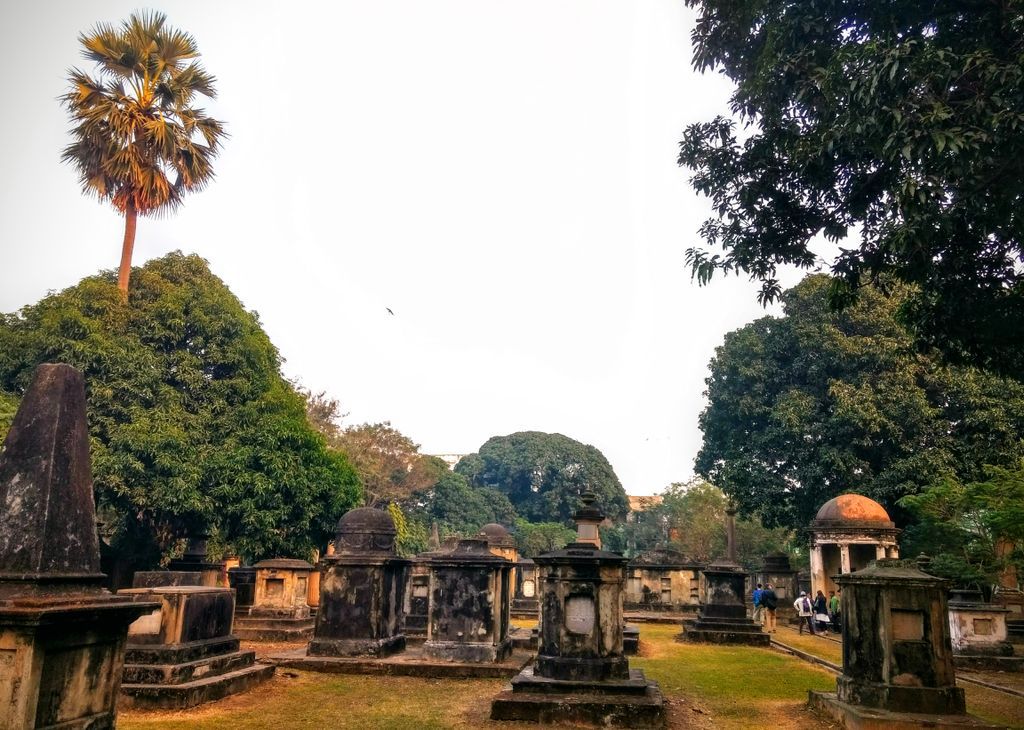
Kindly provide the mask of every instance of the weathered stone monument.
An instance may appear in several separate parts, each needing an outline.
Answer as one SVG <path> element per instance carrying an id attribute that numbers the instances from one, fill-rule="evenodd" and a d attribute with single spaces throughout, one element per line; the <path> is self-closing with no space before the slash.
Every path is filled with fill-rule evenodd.
<path id="1" fill-rule="evenodd" d="M 621 555 L 601 550 L 597 527 L 605 517 L 595 504 L 594 495 L 587 493 L 577 514 L 578 540 L 561 550 L 535 557 L 542 581 L 541 644 L 534 664 L 524 669 L 492 703 L 491 719 L 539 722 L 581 722 L 605 726 L 634 727 L 662 727 L 665 722 L 664 700 L 656 683 L 645 678 L 642 670 L 631 670 L 623 651 L 623 601 L 626 559 Z"/>
<path id="2" fill-rule="evenodd" d="M 628 574 L 626 587 L 625 610 L 632 610 L 680 613 L 691 613 L 697 610 L 699 603 L 699 579 L 701 567 L 689 560 L 679 551 L 668 548 L 660 548 L 644 552 L 631 559 L 627 567 Z"/>
<path id="3" fill-rule="evenodd" d="M 837 693 L 809 692 L 810 705 L 851 728 L 916 728 L 920 727 L 977 728 L 989 726 L 965 712 L 964 691 L 956 686 L 947 612 L 947 581 L 921 572 L 913 561 L 882 559 L 861 570 L 834 578 L 842 589 L 843 637 L 843 671 L 837 682 Z"/>
<path id="4" fill-rule="evenodd" d="M 314 636 L 307 651 L 310 656 L 342 657 L 363 655 L 384 656 L 404 651 L 406 638 L 401 632 L 404 596 L 410 561 L 397 556 L 395 552 L 396 531 L 392 517 L 387 512 L 370 508 L 359 508 L 346 513 L 339 521 L 336 529 L 335 554 L 322 558 L 321 605 L 316 617 Z"/>
<path id="5" fill-rule="evenodd" d="M 500 662 L 512 652 L 509 636 L 510 614 L 510 585 L 511 561 L 492 553 L 485 539 L 461 540 L 453 551 L 432 553 L 428 559 L 430 595 L 429 617 L 424 655 L 433 658 L 469 662 Z"/>
<path id="6" fill-rule="evenodd" d="M 0 451 L 0 728 L 86 728 L 100 730 L 114 727 L 129 624 L 157 607 L 154 603 L 136 603 L 103 589 L 91 473 L 84 381 L 80 372 L 67 365 L 44 364 L 38 367 Z"/>
<path id="7" fill-rule="evenodd" d="M 229 586 L 235 590 L 235 607 L 236 613 L 246 614 L 255 601 L 256 569 L 250 566 L 240 566 L 228 569 Z"/>
<path id="8" fill-rule="evenodd" d="M 539 608 L 537 572 L 537 567 L 533 560 L 528 558 L 518 558 L 514 574 L 514 589 L 511 607 L 511 616 L 518 618 L 536 618 L 539 613 Z"/>
<path id="9" fill-rule="evenodd" d="M 312 635 L 314 622 L 307 604 L 308 582 L 313 566 L 304 560 L 279 558 L 261 561 L 255 565 L 255 590 L 253 604 L 244 615 L 237 615 L 234 631 L 239 638 L 258 641 L 297 641 L 307 639 Z"/>
<path id="10" fill-rule="evenodd" d="M 407 642 L 421 642 L 426 640 L 430 609 L 430 570 L 428 562 L 429 552 L 420 554 L 412 558 L 405 593 L 403 617 L 403 631 Z"/>
<path id="11" fill-rule="evenodd" d="M 246 690 L 271 677 L 274 671 L 274 666 L 254 663 L 255 651 L 239 651 L 239 639 L 231 634 L 234 606 L 232 591 L 227 588 L 199 586 L 167 586 L 121 590 L 119 594 L 141 602 L 156 601 L 159 608 L 135 621 L 130 628 L 121 690 L 125 705 L 150 709 L 184 709 Z"/>
<path id="12" fill-rule="evenodd" d="M 874 559 L 899 558 L 897 539 L 900 533 L 881 504 L 859 494 L 843 494 L 826 502 L 819 510 L 809 529 L 811 537 L 810 566 L 811 585 L 809 595 L 814 596 L 820 590 L 826 596 L 837 587 L 832 576 L 849 573 L 867 567 Z"/>
<path id="13" fill-rule="evenodd" d="M 1008 641 L 1007 618 L 1011 611 L 1002 605 L 985 602 L 980 590 L 952 589 L 948 600 L 950 636 L 954 654 L 954 664 L 958 667 L 1012 671 L 1024 671 L 1024 657 L 1014 656 L 1013 645 Z"/>
<path id="14" fill-rule="evenodd" d="M 209 536 L 203 532 L 189 538 L 185 552 L 180 558 L 171 561 L 168 565 L 169 571 L 176 572 L 200 573 L 200 585 L 215 587 L 228 587 L 227 572 L 224 563 L 211 561 L 208 554 L 208 546 Z"/>
<path id="15" fill-rule="evenodd" d="M 793 603 L 799 595 L 799 588 L 798 571 L 791 566 L 789 556 L 783 552 L 775 552 L 764 556 L 761 569 L 757 572 L 754 582 L 772 586 L 777 599 L 777 617 L 784 620 L 795 614 Z"/>
<path id="16" fill-rule="evenodd" d="M 736 560 L 735 539 L 735 508 L 731 504 L 726 511 L 727 541 L 727 554 L 714 561 L 702 571 L 705 585 L 705 599 L 700 608 L 698 618 L 684 621 L 684 631 L 676 639 L 688 642 L 742 644 L 758 646 L 770 646 L 770 636 L 747 615 L 746 598 L 746 574 Z"/>

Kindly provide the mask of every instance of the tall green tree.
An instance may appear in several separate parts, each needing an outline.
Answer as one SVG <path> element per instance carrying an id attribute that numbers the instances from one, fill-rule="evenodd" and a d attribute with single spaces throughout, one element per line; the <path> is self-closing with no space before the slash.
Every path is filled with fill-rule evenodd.
<path id="1" fill-rule="evenodd" d="M 415 493 L 406 503 L 410 512 L 426 525 L 436 522 L 443 533 L 460 535 L 468 537 L 476 534 L 483 525 L 495 522 L 510 526 L 515 518 L 515 511 L 505 494 L 490 488 L 472 486 L 464 475 L 446 470 L 439 480 L 431 488 Z"/>
<path id="2" fill-rule="evenodd" d="M 181 538 L 200 530 L 213 530 L 218 540 L 251 559 L 278 556 L 305 556 L 326 541 L 340 515 L 362 499 L 358 478 L 343 454 L 331 450 L 306 419 L 304 400 L 281 375 L 279 354 L 257 321 L 199 257 L 174 253 L 136 269 L 133 308 L 122 307 L 113 271 L 96 276 L 0 319 L 0 390 L 22 393 L 39 362 L 66 362 L 82 370 L 86 380 L 95 490 L 100 511 L 121 552 L 149 565 L 172 550 Z"/>
<path id="3" fill-rule="evenodd" d="M 920 494 L 906 496 L 902 501 L 918 519 L 918 523 L 909 528 L 903 538 L 910 554 L 927 553 L 932 559 L 930 572 L 949 578 L 960 584 L 972 584 L 985 588 L 997 583 L 1000 573 L 1011 565 L 1019 572 L 1024 570 L 1024 461 L 1005 467 L 985 467 L 982 480 L 965 484 L 953 478 L 946 479 Z M 1012 550 L 1000 550 L 1001 544 L 1017 547 Z"/>
<path id="4" fill-rule="evenodd" d="M 78 37 L 86 59 L 96 64 L 94 75 L 76 68 L 69 73 L 70 88 L 61 98 L 72 120 L 72 141 L 64 150 L 61 159 L 76 168 L 84 192 L 110 204 L 126 218 L 117 287 L 127 302 L 137 217 L 165 213 L 179 207 L 185 194 L 203 189 L 215 177 L 212 164 L 225 135 L 223 124 L 196 105 L 197 97 L 215 98 L 214 78 L 201 66 L 196 41 L 191 35 L 168 25 L 164 13 L 142 10 L 133 14 L 118 27 L 103 22 Z"/>
<path id="5" fill-rule="evenodd" d="M 767 525 L 780 525 L 798 529 L 806 526 L 822 503 L 843 492 L 856 491 L 877 500 L 899 517 L 898 501 L 952 475 L 967 482 L 982 478 L 984 464 L 1006 465 L 1023 455 L 1020 434 L 1024 432 L 1024 385 L 971 368 L 944 366 L 933 356 L 916 351 L 912 338 L 896 319 L 901 293 L 889 298 L 874 289 L 864 289 L 857 304 L 835 313 L 826 306 L 832 280 L 824 275 L 812 275 L 783 295 L 785 316 L 763 318 L 728 334 L 711 363 L 707 387 L 708 406 L 699 418 L 704 440 L 696 461 L 696 471 L 724 489 L 738 503 L 743 514 L 759 513 Z"/>
<path id="6" fill-rule="evenodd" d="M 731 114 L 688 126 L 681 144 L 680 163 L 693 172 L 692 187 L 712 200 L 714 214 L 699 231 L 711 250 L 692 249 L 687 253 L 697 279 L 705 283 L 715 271 L 741 271 L 762 282 L 761 299 L 772 300 L 782 293 L 776 274 L 779 265 L 817 266 L 814 243 L 821 236 L 842 246 L 830 266 L 835 276 L 829 300 L 834 307 L 848 303 L 865 283 L 898 280 L 915 286 L 902 314 L 920 339 L 959 360 L 1024 378 L 1024 216 L 1020 214 L 1024 190 L 1024 5 L 1019 2 L 980 3 L 961 0 L 876 2 L 760 0 L 686 0 L 699 16 L 692 34 L 695 68 L 722 73 L 736 85 L 730 100 Z"/>
<path id="7" fill-rule="evenodd" d="M 529 431 L 493 437 L 483 444 L 478 452 L 464 457 L 456 466 L 455 471 L 467 477 L 473 486 L 493 488 L 505 494 L 521 517 L 534 522 L 568 522 L 578 507 L 581 494 L 588 490 L 594 492 L 602 509 L 613 519 L 623 518 L 628 510 L 628 500 L 619 479 L 603 454 L 595 447 L 581 443 L 563 435 Z"/>

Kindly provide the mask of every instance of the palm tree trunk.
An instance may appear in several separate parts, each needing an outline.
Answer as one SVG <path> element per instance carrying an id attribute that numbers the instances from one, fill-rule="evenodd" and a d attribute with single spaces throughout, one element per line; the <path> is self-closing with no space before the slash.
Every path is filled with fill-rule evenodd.
<path id="1" fill-rule="evenodd" d="M 129 204 L 125 211 L 125 228 L 118 280 L 118 286 L 123 304 L 128 302 L 128 289 L 131 270 L 131 265 L 136 229 L 137 212 L 133 204 Z"/>

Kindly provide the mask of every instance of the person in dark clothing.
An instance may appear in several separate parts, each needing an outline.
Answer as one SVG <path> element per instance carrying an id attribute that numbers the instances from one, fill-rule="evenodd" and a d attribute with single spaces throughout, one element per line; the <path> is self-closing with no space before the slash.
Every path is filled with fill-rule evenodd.
<path id="1" fill-rule="evenodd" d="M 776 633 L 776 621 L 777 597 L 771 584 L 767 584 L 761 595 L 761 602 L 764 608 L 765 614 L 765 621 L 764 630 L 768 633 Z"/>
<path id="2" fill-rule="evenodd" d="M 814 599 L 812 607 L 814 615 L 815 625 L 819 632 L 826 632 L 828 629 L 828 623 L 827 619 L 828 613 L 828 607 L 827 600 L 822 591 L 818 590 Z"/>

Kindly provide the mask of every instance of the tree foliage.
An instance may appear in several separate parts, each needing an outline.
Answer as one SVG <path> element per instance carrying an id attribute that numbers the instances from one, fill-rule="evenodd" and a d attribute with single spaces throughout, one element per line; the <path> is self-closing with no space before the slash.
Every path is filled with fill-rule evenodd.
<path id="1" fill-rule="evenodd" d="M 695 469 L 735 498 L 744 514 L 759 513 L 767 524 L 803 529 L 823 502 L 848 490 L 865 494 L 898 513 L 897 501 L 951 476 L 970 481 L 981 478 L 983 464 L 1011 464 L 1023 453 L 1020 438 L 1024 424 L 1024 385 L 970 368 L 943 366 L 935 357 L 916 352 L 911 337 L 895 318 L 901 297 L 886 297 L 873 289 L 865 289 L 856 304 L 840 312 L 829 311 L 826 301 L 832 281 L 824 275 L 813 275 L 783 295 L 785 317 L 765 317 L 726 335 L 724 344 L 716 350 L 707 384 L 708 406 L 699 418 L 704 438 Z"/>
<path id="2" fill-rule="evenodd" d="M 531 558 L 541 554 L 561 549 L 576 539 L 576 531 L 559 522 L 530 522 L 519 517 L 515 522 L 514 534 L 519 554 L 523 557 Z"/>
<path id="3" fill-rule="evenodd" d="M 308 555 L 313 548 L 325 542 L 339 516 L 361 498 L 358 478 L 342 454 L 330 450 L 306 420 L 304 400 L 280 374 L 280 356 L 256 319 L 198 257 L 174 253 L 135 270 L 135 308 L 121 307 L 111 271 L 91 278 L 0 319 L 0 389 L 22 393 L 36 364 L 50 361 L 70 363 L 84 372 L 87 388 L 94 482 L 101 513 L 126 554 L 138 556 L 142 564 L 167 551 L 186 533 L 213 528 L 219 539 L 252 560 L 277 555 Z"/>
<path id="4" fill-rule="evenodd" d="M 1024 460 L 1008 467 L 986 467 L 982 480 L 965 484 L 953 478 L 947 478 L 919 495 L 910 495 L 901 500 L 920 521 L 907 530 L 904 540 L 911 554 L 925 553 L 932 557 L 930 572 L 949 578 L 960 584 L 987 587 L 995 584 L 1001 571 L 1011 564 L 1019 571 L 1024 569 Z M 1003 552 L 998 548 L 1001 541 L 1018 549 Z"/>
<path id="5" fill-rule="evenodd" d="M 103 22 L 78 37 L 86 59 L 96 64 L 96 76 L 75 68 L 70 73 L 70 88 L 61 99 L 72 120 L 72 141 L 64 150 L 61 159 L 76 168 L 83 191 L 111 204 L 126 217 L 126 231 L 119 285 L 126 297 L 136 214 L 145 216 L 176 209 L 186 193 L 201 190 L 214 178 L 212 163 L 225 135 L 223 124 L 195 105 L 198 96 L 215 97 L 214 79 L 198 61 L 199 53 L 194 37 L 168 25 L 162 12 L 142 11 L 134 13 L 118 27 Z"/>
<path id="6" fill-rule="evenodd" d="M 5 392 L 0 389 L 0 442 L 2 442 L 12 422 L 16 412 L 19 400 L 14 394 Z"/>
<path id="7" fill-rule="evenodd" d="M 579 504 L 579 495 L 588 490 L 594 492 L 601 508 L 613 519 L 623 518 L 628 510 L 628 502 L 624 489 L 608 461 L 599 450 L 562 435 L 537 432 L 520 432 L 509 435 L 493 437 L 483 444 L 477 453 L 466 456 L 457 464 L 455 471 L 465 476 L 473 486 L 494 488 L 506 495 L 518 514 L 525 519 L 536 522 L 554 521 L 568 523 Z"/>
<path id="8" fill-rule="evenodd" d="M 408 499 L 414 492 L 430 488 L 449 470 L 444 460 L 419 453 L 419 445 L 393 427 L 388 422 L 373 424 L 364 424 L 338 430 L 330 440 L 331 444 L 346 454 L 358 473 L 363 486 L 367 506 L 379 506 Z"/>
<path id="9" fill-rule="evenodd" d="M 515 511 L 506 496 L 502 493 L 488 487 L 473 487 L 463 475 L 446 470 L 439 480 L 431 488 L 415 493 L 407 502 L 410 511 L 426 526 L 436 521 L 440 531 L 445 534 L 455 534 L 467 537 L 477 534 L 483 525 L 495 522 L 505 525 L 511 525 L 515 518 Z"/>
<path id="10" fill-rule="evenodd" d="M 632 557 L 645 551 L 667 547 L 678 551 L 694 562 L 706 564 L 726 554 L 726 510 L 729 500 L 721 489 L 699 478 L 686 483 L 675 483 L 663 490 L 661 502 L 633 515 L 630 521 L 618 524 L 604 532 L 607 548 L 623 552 Z M 738 562 L 751 570 L 759 568 L 766 554 L 778 551 L 790 552 L 799 562 L 803 556 L 793 552 L 793 532 L 784 528 L 766 529 L 755 514 L 748 518 L 736 518 L 736 549 Z"/>
<path id="11" fill-rule="evenodd" d="M 770 301 L 782 294 L 775 274 L 779 265 L 816 266 L 812 243 L 821 236 L 844 245 L 831 265 L 835 278 L 828 301 L 835 307 L 848 303 L 864 283 L 897 280 L 916 286 L 902 313 L 921 339 L 958 359 L 1019 377 L 1024 370 L 1024 216 L 1020 215 L 1024 180 L 1024 4 L 950 1 L 884 3 L 686 0 L 699 14 L 692 36 L 696 69 L 720 71 L 736 85 L 729 104 L 733 115 L 691 125 L 685 130 L 679 162 L 693 171 L 692 187 L 712 200 L 715 215 L 700 228 L 704 241 L 722 253 L 690 248 L 687 255 L 696 277 L 705 283 L 716 270 L 741 271 L 762 282 L 761 299 Z"/>

